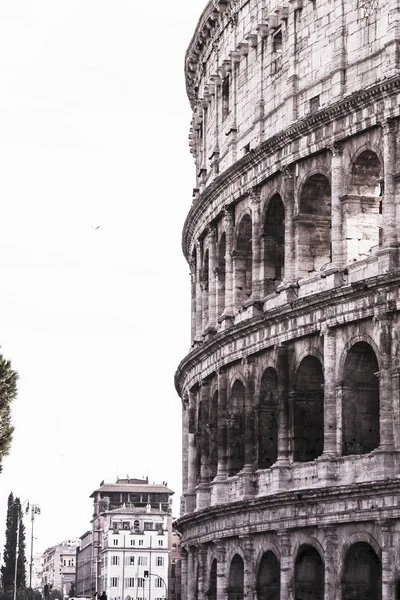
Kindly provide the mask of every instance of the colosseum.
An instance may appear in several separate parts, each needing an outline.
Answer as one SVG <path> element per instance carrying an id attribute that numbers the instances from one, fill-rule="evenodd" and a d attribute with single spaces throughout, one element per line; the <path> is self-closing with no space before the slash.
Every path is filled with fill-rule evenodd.
<path id="1" fill-rule="evenodd" d="M 400 0 L 210 0 L 200 17 L 185 58 L 186 86 L 193 113 L 189 139 L 196 166 L 196 188 L 183 231 L 183 252 L 190 266 L 192 298 L 191 349 L 176 371 L 175 382 L 183 406 L 183 494 L 177 528 L 182 535 L 184 600 L 394 600 L 400 574 L 400 135 Z"/>

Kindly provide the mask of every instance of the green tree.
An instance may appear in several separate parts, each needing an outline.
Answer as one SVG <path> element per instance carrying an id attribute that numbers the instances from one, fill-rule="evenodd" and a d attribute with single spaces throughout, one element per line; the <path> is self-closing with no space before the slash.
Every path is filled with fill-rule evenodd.
<path id="1" fill-rule="evenodd" d="M 16 498 L 14 502 L 16 517 L 20 521 L 19 526 L 18 562 L 17 571 L 17 587 L 18 589 L 26 587 L 26 569 L 25 571 L 26 558 L 25 528 L 22 517 L 20 499 Z"/>
<path id="2" fill-rule="evenodd" d="M 12 436 L 14 429 L 11 424 L 11 404 L 17 395 L 17 386 L 18 374 L 11 367 L 11 362 L 7 360 L 0 354 L 0 473 L 2 469 L 2 460 L 4 456 L 8 455 L 12 439 Z"/>
<path id="3" fill-rule="evenodd" d="M 1 572 L 2 586 L 5 592 L 12 590 L 14 585 L 15 564 L 17 547 L 17 539 L 18 521 L 19 523 L 19 542 L 17 572 L 17 588 L 21 589 L 25 588 L 25 565 L 26 561 L 25 554 L 25 527 L 22 519 L 21 508 L 21 504 L 19 498 L 14 498 L 12 491 L 8 498 L 8 504 L 6 522 L 6 538 L 3 556 L 3 564 L 1 568 Z"/>

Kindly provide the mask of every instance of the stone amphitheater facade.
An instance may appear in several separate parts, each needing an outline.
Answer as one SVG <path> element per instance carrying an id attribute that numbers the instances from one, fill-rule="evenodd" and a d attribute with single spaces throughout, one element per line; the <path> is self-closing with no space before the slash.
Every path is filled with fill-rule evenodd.
<path id="1" fill-rule="evenodd" d="M 400 571 L 400 316 L 400 144 L 400 0 L 211 0 L 201 16 L 186 55 L 186 84 L 194 116 L 189 138 L 196 165 L 196 185 L 183 232 L 183 250 L 191 270 L 192 298 L 191 349 L 176 371 L 176 386 L 183 405 L 183 489 L 181 515 L 175 525 L 183 537 L 183 600 L 321 600 L 393 600 Z"/>

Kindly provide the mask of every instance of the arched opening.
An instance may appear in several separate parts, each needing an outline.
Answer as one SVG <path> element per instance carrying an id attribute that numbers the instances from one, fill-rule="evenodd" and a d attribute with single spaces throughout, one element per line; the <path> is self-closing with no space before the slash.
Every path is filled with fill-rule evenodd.
<path id="1" fill-rule="evenodd" d="M 295 569 L 295 600 L 324 600 L 324 563 L 318 551 L 310 545 L 304 545 L 300 547 L 296 560 Z"/>
<path id="2" fill-rule="evenodd" d="M 278 432 L 278 379 L 276 371 L 271 368 L 267 368 L 263 375 L 261 383 L 259 403 L 258 428 L 258 468 L 264 469 L 269 467 L 276 462 L 277 458 Z"/>
<path id="3" fill-rule="evenodd" d="M 323 450 L 324 436 L 324 394 L 323 387 L 324 381 L 322 365 L 318 359 L 312 356 L 307 356 L 302 361 L 297 372 L 295 384 L 295 391 L 293 397 L 293 457 L 295 462 L 305 462 L 313 460 L 322 454 Z"/>
<path id="4" fill-rule="evenodd" d="M 245 459 L 244 417 L 245 413 L 245 389 L 243 384 L 237 380 L 234 384 L 232 388 L 230 400 L 229 429 L 229 476 L 235 475 L 243 468 Z"/>
<path id="5" fill-rule="evenodd" d="M 209 252 L 207 248 L 204 256 L 202 274 L 202 294 L 203 302 L 202 300 L 203 316 L 203 330 L 208 326 L 209 316 L 209 275 L 210 277 L 209 268 Z"/>
<path id="6" fill-rule="evenodd" d="M 352 163 L 349 190 L 349 194 L 343 198 L 344 234 L 347 253 L 347 261 L 350 262 L 364 258 L 370 255 L 372 250 L 380 245 L 382 233 L 382 191 L 380 181 L 382 174 L 381 163 L 376 153 L 370 150 L 363 150 Z"/>
<path id="7" fill-rule="evenodd" d="M 342 579 L 342 600 L 381 600 L 382 596 L 382 572 L 381 561 L 370 545 L 364 542 L 358 542 L 351 546 L 346 555 L 344 563 L 344 567 Z"/>
<path id="8" fill-rule="evenodd" d="M 210 432 L 210 479 L 214 479 L 217 473 L 218 459 L 218 391 L 216 391 L 213 396 L 211 400 L 210 409 L 209 426 Z"/>
<path id="9" fill-rule="evenodd" d="M 245 302 L 249 299 L 252 293 L 252 223 L 249 215 L 245 215 L 238 225 L 235 251 L 234 252 L 234 272 L 235 294 L 235 308 L 241 308 Z"/>
<path id="10" fill-rule="evenodd" d="M 378 373 L 379 369 L 377 359 L 374 351 L 368 343 L 358 341 L 350 350 L 346 358 L 343 377 L 342 404 L 342 455 L 367 454 L 380 445 L 380 421 L 379 416 L 380 406 Z"/>
<path id="11" fill-rule="evenodd" d="M 308 178 L 302 188 L 299 205 L 299 213 L 297 217 L 296 242 L 297 256 L 298 254 L 297 266 L 299 274 L 303 276 L 312 275 L 331 262 L 331 185 L 327 177 L 321 174 L 314 174 Z"/>
<path id="12" fill-rule="evenodd" d="M 219 240 L 218 249 L 218 256 L 217 279 L 217 312 L 218 316 L 222 315 L 225 308 L 226 280 L 226 236 L 224 232 Z"/>
<path id="13" fill-rule="evenodd" d="M 271 199 L 268 205 L 265 216 L 264 223 L 263 241 L 264 245 L 264 293 L 267 294 L 274 292 L 276 288 L 281 282 L 284 276 L 284 256 L 285 234 L 285 211 L 283 203 L 280 196 L 276 194 Z"/>
<path id="14" fill-rule="evenodd" d="M 278 560 L 273 552 L 267 551 L 262 557 L 258 571 L 256 587 L 257 593 L 257 600 L 280 600 L 280 565 Z"/>
<path id="15" fill-rule="evenodd" d="M 209 588 L 207 596 L 210 600 L 217 600 L 217 561 L 215 558 L 212 563 L 211 569 L 210 573 Z"/>
<path id="16" fill-rule="evenodd" d="M 236 554 L 233 558 L 230 565 L 229 575 L 228 582 L 228 600 L 243 600 L 244 596 L 244 564 L 243 560 L 240 556 Z"/>

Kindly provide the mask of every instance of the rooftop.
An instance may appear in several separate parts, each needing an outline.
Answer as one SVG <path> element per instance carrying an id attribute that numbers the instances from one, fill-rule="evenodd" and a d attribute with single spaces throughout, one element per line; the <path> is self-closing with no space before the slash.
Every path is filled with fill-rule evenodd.
<path id="1" fill-rule="evenodd" d="M 167 487 L 166 482 L 162 484 L 149 484 L 148 480 L 128 479 L 118 479 L 116 483 L 101 483 L 99 488 L 93 491 L 90 497 L 95 497 L 96 494 L 100 492 L 116 492 L 157 493 L 175 494 L 172 490 Z"/>

